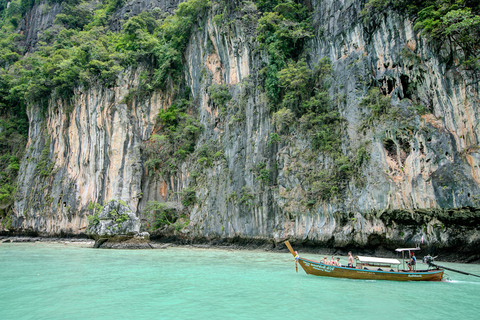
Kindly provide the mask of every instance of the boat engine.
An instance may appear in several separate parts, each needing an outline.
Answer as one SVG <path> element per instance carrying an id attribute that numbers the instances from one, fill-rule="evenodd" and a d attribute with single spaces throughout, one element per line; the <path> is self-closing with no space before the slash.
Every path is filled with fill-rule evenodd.
<path id="1" fill-rule="evenodd" d="M 447 267 L 438 265 L 434 263 L 434 259 L 438 257 L 439 256 L 433 257 L 432 257 L 429 255 L 425 256 L 424 255 L 423 262 L 426 263 L 427 263 L 429 267 L 433 267 L 439 269 L 443 269 L 459 273 L 466 275 L 474 276 L 480 278 L 480 275 L 478 275 L 466 272 L 459 270 L 454 269 Z"/>
<path id="2" fill-rule="evenodd" d="M 423 263 L 425 263 L 429 265 L 429 266 L 433 265 L 434 259 L 437 257 L 433 257 L 429 255 L 425 256 L 423 258 Z"/>

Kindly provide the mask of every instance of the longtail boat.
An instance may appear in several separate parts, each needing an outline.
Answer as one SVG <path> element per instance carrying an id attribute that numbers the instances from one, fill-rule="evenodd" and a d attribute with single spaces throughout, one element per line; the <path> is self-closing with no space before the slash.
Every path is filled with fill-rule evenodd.
<path id="1" fill-rule="evenodd" d="M 376 280 L 409 281 L 442 281 L 444 270 L 438 267 L 430 268 L 430 263 L 428 268 L 424 270 L 414 270 L 405 269 L 405 259 L 403 256 L 403 265 L 401 269 L 401 262 L 397 259 L 392 259 L 371 257 L 359 256 L 355 257 L 356 261 L 356 267 L 337 266 L 325 264 L 321 262 L 307 259 L 299 257 L 287 240 L 285 244 L 295 258 L 296 268 L 298 263 L 306 273 L 310 275 L 353 279 Z M 396 249 L 396 251 L 402 253 L 402 257 L 405 252 L 409 253 L 413 250 L 420 250 L 417 248 Z"/>

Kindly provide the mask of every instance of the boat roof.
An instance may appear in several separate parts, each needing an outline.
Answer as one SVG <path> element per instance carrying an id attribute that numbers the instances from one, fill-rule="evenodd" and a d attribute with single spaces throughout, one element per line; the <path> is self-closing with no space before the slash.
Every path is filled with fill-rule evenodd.
<path id="1" fill-rule="evenodd" d="M 399 265 L 400 263 L 399 259 L 383 258 L 370 257 L 362 256 L 356 256 L 355 258 L 361 262 L 364 263 L 375 263 L 392 264 Z"/>
<path id="2" fill-rule="evenodd" d="M 394 251 L 399 252 L 408 251 L 412 251 L 421 250 L 420 248 L 398 248 Z"/>

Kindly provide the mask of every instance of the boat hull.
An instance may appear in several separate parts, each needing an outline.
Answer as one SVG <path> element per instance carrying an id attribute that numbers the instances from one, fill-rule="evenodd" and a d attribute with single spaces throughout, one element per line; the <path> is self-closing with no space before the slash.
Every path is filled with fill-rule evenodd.
<path id="1" fill-rule="evenodd" d="M 398 272 L 382 271 L 370 269 L 368 270 L 333 266 L 324 264 L 310 260 L 299 258 L 298 262 L 307 274 L 318 276 L 332 277 L 353 279 L 376 280 L 408 281 L 442 281 L 444 270 L 441 269 L 437 270 L 430 270 L 406 272 Z"/>

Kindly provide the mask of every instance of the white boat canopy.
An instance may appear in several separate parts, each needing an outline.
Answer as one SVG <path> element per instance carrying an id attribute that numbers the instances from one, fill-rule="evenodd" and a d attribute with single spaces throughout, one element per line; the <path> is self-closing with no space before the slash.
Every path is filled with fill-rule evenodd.
<path id="1" fill-rule="evenodd" d="M 395 265 L 399 265 L 400 263 L 400 261 L 398 259 L 382 258 L 371 257 L 359 256 L 354 257 L 360 262 L 363 263 L 377 263 Z"/>
<path id="2" fill-rule="evenodd" d="M 412 251 L 421 250 L 420 248 L 398 248 L 394 251 L 399 252 L 408 251 Z"/>

